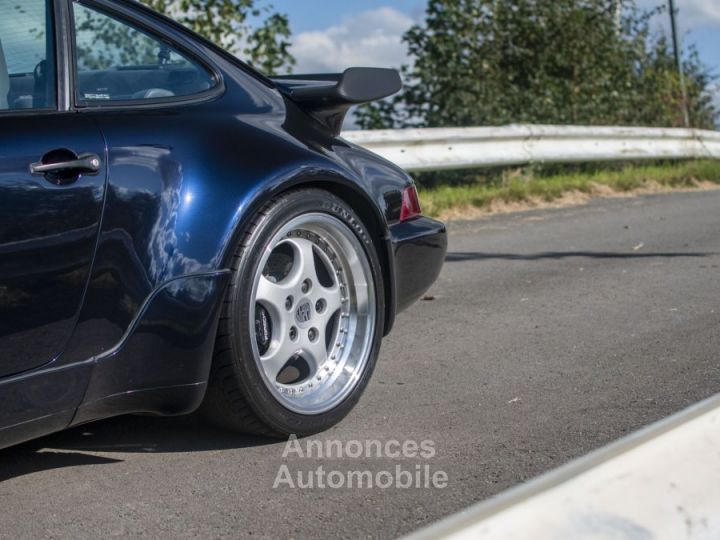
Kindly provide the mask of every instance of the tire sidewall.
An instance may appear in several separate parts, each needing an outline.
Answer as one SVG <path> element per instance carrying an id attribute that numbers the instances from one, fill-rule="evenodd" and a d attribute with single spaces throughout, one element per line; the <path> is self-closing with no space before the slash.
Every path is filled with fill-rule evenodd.
<path id="1" fill-rule="evenodd" d="M 385 312 L 383 276 L 374 244 L 365 226 L 352 209 L 345 203 L 328 192 L 310 189 L 290 192 L 282 196 L 268 211 L 251 235 L 234 276 L 234 285 L 230 299 L 233 329 L 231 341 L 235 371 L 240 386 L 254 412 L 271 427 L 279 432 L 301 436 L 324 431 L 341 421 L 355 406 L 368 384 L 374 370 L 379 353 Z M 283 226 L 292 219 L 310 213 L 322 213 L 337 218 L 351 229 L 362 245 L 371 270 L 375 293 L 377 310 L 369 354 L 362 374 L 354 387 L 343 401 L 331 410 L 319 414 L 303 415 L 286 408 L 271 392 L 254 357 L 253 346 L 254 335 L 250 331 L 250 319 L 253 313 L 252 286 L 267 246 Z"/>

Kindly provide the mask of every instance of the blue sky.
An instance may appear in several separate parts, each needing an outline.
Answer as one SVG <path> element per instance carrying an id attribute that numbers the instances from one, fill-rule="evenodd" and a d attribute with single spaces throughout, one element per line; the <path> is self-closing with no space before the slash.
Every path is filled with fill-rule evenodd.
<path id="1" fill-rule="evenodd" d="M 351 1 L 309 0 L 270 0 L 277 10 L 288 14 L 294 34 L 293 52 L 298 60 L 297 72 L 303 72 L 339 70 L 350 65 L 365 65 L 397 67 L 404 62 L 405 50 L 400 41 L 400 37 L 411 24 L 422 21 L 426 0 L 355 0 Z M 679 18 L 684 46 L 693 43 L 698 47 L 703 62 L 720 75 L 720 0 L 675 0 L 680 12 Z M 637 0 L 642 7 L 650 7 L 666 3 L 665 0 Z M 666 13 L 655 22 L 657 30 L 668 29 Z"/>

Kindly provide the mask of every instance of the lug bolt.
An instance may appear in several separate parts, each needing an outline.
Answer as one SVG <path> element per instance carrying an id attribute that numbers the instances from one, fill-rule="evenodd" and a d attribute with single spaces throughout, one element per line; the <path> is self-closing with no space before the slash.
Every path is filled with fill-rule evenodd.
<path id="1" fill-rule="evenodd" d="M 325 299 L 321 299 L 316 302 L 315 308 L 318 313 L 322 313 L 325 309 L 327 305 Z"/>
<path id="2" fill-rule="evenodd" d="M 308 332 L 308 337 L 310 340 L 312 342 L 317 341 L 316 340 L 318 336 L 318 332 L 315 328 L 311 328 Z"/>
<path id="3" fill-rule="evenodd" d="M 307 280 L 304 280 L 301 286 L 301 290 L 303 294 L 307 294 L 311 288 L 312 287 L 312 283 L 310 279 L 305 279 Z"/>
<path id="4" fill-rule="evenodd" d="M 297 330 L 293 325 L 290 330 L 290 338 L 293 342 L 294 341 L 296 340 L 298 336 Z"/>
<path id="5" fill-rule="evenodd" d="M 293 306 L 294 300 L 293 296 L 287 296 L 285 304 L 286 310 L 290 311 L 291 310 Z"/>

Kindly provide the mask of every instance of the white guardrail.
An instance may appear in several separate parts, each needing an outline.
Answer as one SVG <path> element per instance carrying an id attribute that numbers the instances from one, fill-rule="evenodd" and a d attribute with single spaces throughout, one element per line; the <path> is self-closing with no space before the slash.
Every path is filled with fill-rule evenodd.
<path id="1" fill-rule="evenodd" d="M 409 171 L 424 171 L 514 165 L 538 162 L 554 163 L 594 161 L 660 159 L 711 158 L 720 159 L 720 132 L 703 130 L 668 128 L 566 126 L 538 125 L 510 125 L 497 127 L 407 129 L 401 130 L 349 131 L 343 133 L 344 138 L 369 149 Z"/>
<path id="2" fill-rule="evenodd" d="M 720 537 L 720 399 L 719 395 L 538 478 L 409 536 L 407 540 L 445 539 L 458 540 L 536 540 L 564 539 L 571 540 L 622 539 L 647 540 L 673 539 L 716 540 Z"/>

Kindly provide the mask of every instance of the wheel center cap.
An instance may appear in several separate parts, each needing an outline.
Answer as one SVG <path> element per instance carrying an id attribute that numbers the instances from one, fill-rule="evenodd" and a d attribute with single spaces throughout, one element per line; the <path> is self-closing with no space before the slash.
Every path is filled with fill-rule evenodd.
<path id="1" fill-rule="evenodd" d="M 307 300 L 300 302 L 296 309 L 295 314 L 296 321 L 301 325 L 307 324 L 312 318 L 312 304 Z"/>

